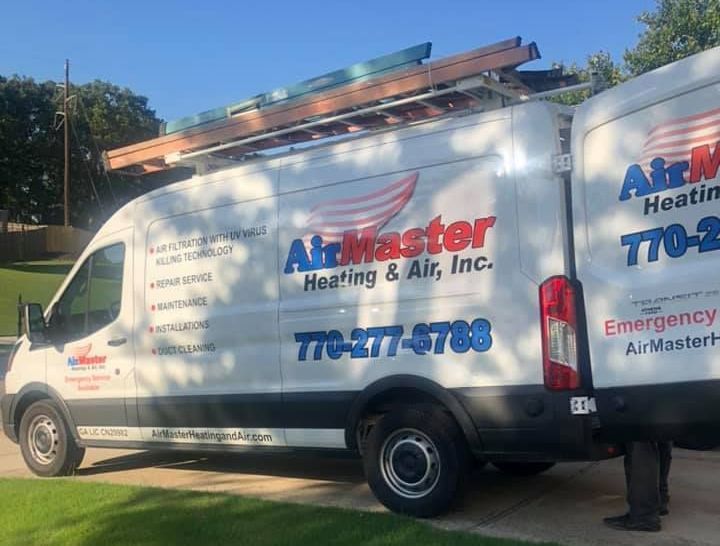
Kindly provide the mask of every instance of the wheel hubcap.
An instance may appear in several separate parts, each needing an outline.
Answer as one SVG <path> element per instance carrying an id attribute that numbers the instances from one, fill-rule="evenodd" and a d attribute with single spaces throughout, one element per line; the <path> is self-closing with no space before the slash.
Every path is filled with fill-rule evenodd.
<path id="1" fill-rule="evenodd" d="M 49 465 L 54 461 L 56 456 L 59 442 L 59 438 L 56 425 L 51 418 L 45 415 L 38 415 L 32 421 L 28 429 L 28 444 L 32 458 L 38 463 L 44 465 Z"/>
<path id="2" fill-rule="evenodd" d="M 385 481 L 395 493 L 407 498 L 420 498 L 430 493 L 438 482 L 441 468 L 439 456 L 436 447 L 427 435 L 415 429 L 402 429 L 389 436 L 382 446 L 380 457 L 380 464 L 383 477 Z"/>

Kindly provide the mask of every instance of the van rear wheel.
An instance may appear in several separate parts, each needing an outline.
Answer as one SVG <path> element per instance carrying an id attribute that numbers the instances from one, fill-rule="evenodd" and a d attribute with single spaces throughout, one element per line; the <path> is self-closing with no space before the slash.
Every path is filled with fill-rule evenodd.
<path id="1" fill-rule="evenodd" d="M 54 404 L 48 400 L 42 400 L 32 404 L 23 414 L 20 424 L 19 441 L 23 457 L 27 465 L 34 474 L 45 477 L 65 476 L 73 474 L 79 466 L 84 456 L 85 450 L 77 445 L 66 422 Z"/>
<path id="2" fill-rule="evenodd" d="M 365 473 L 371 489 L 380 502 L 393 511 L 418 517 L 430 517 L 440 514 L 448 508 L 460 490 L 469 466 L 470 456 L 461 431 L 453 419 L 440 408 L 432 406 L 408 406 L 386 414 L 377 422 L 368 435 L 364 460 Z"/>
<path id="3" fill-rule="evenodd" d="M 515 476 L 531 476 L 539 474 L 555 466 L 556 462 L 520 462 L 496 461 L 491 464 L 504 473 Z"/>

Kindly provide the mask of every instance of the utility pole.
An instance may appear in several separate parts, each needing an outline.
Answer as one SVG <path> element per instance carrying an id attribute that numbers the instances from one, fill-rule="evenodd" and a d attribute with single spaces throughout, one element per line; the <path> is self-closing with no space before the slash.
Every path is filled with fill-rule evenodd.
<path id="1" fill-rule="evenodd" d="M 70 224 L 69 193 L 70 185 L 70 127 L 69 110 L 68 106 L 69 100 L 69 60 L 65 60 L 65 73 L 64 96 L 63 104 L 64 128 L 64 224 L 67 228 Z"/>

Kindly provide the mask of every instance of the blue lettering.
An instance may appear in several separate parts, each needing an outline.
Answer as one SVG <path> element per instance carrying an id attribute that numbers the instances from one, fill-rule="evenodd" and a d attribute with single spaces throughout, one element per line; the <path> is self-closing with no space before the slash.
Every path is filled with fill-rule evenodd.
<path id="1" fill-rule="evenodd" d="M 297 271 L 302 272 L 312 270 L 311 264 L 307 255 L 304 243 L 301 239 L 296 239 L 292 242 L 284 270 L 284 273 L 289 274 L 295 272 L 295 266 L 297 266 Z"/>
<path id="2" fill-rule="evenodd" d="M 689 162 L 685 161 L 680 162 L 676 162 L 666 169 L 668 177 L 667 186 L 669 188 L 677 188 L 687 184 L 683 174 L 685 171 L 689 169 Z"/>
<path id="3" fill-rule="evenodd" d="M 650 174 L 650 182 L 639 164 L 633 164 L 627 169 L 621 192 L 619 196 L 619 201 L 624 201 L 633 197 L 632 193 L 634 190 L 634 197 L 642 197 L 669 189 L 681 187 L 687 183 L 684 177 L 684 172 L 689 169 L 689 162 L 685 161 L 675 163 L 666 168 L 665 165 L 665 159 L 658 157 L 651 161 L 650 166 L 652 170 Z"/>
<path id="4" fill-rule="evenodd" d="M 655 191 L 649 182 L 641 167 L 637 164 L 633 164 L 627 169 L 621 192 L 619 196 L 619 201 L 624 201 L 632 198 L 631 191 L 635 190 L 635 197 L 640 197 L 648 195 Z"/>

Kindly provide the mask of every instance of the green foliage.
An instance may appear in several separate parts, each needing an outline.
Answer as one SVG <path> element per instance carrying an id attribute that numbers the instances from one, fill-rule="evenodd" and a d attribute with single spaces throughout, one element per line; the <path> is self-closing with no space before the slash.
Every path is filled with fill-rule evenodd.
<path id="1" fill-rule="evenodd" d="M 71 89 L 75 97 L 71 103 L 72 179 L 78 182 L 73 185 L 73 207 L 77 208 L 78 201 L 92 208 L 75 211 L 76 225 L 85 225 L 96 227 L 124 203 L 151 188 L 144 180 L 120 175 L 116 173 L 105 173 L 101 155 L 102 151 L 115 148 L 157 136 L 160 121 L 148 106 L 148 99 L 135 94 L 127 88 L 121 88 L 110 83 L 99 80 Z M 95 182 L 95 191 L 90 181 Z"/>
<path id="2" fill-rule="evenodd" d="M 596 73 L 602 83 L 602 88 L 608 88 L 616 85 L 625 79 L 620 68 L 612 59 L 608 52 L 600 51 L 588 56 L 586 67 L 581 67 L 574 63 L 568 66 L 558 63 L 554 66 L 563 68 L 566 74 L 577 74 L 578 79 L 581 83 L 590 81 L 592 73 Z M 590 90 L 570 92 L 559 96 L 554 99 L 557 102 L 568 105 L 576 105 L 587 99 L 590 95 Z"/>
<path id="3" fill-rule="evenodd" d="M 9 208 L 13 219 L 26 222 L 49 223 L 63 223 L 63 131 L 55 112 L 62 110 L 62 92 L 53 81 L 38 83 L 31 79 L 16 76 L 11 78 L 0 77 L 0 208 Z M 146 98 L 106 82 L 96 81 L 82 86 L 71 86 L 70 118 L 71 136 L 71 223 L 79 227 L 95 228 L 123 203 L 148 189 L 148 182 L 115 174 L 105 175 L 102 164 L 101 151 L 157 136 L 160 121 L 148 106 Z M 96 185 L 96 194 L 91 182 Z"/>
<path id="4" fill-rule="evenodd" d="M 111 485 L 70 480 L 33 480 L 1 479 L 0 496 L 13 501 L 0 514 L 0 543 L 19 546 L 41 544 L 45 546 L 61 545 L 94 546 L 98 544 L 144 546 L 173 545 L 177 546 L 224 545 L 281 546 L 326 545 L 349 546 L 411 545 L 460 546 L 517 546 L 530 544 L 522 541 L 485 537 L 480 535 L 436 529 L 422 522 L 390 514 L 379 514 L 264 501 L 228 495 Z"/>
<path id="5" fill-rule="evenodd" d="M 53 101 L 55 86 L 53 82 L 37 83 L 33 79 L 16 77 L 8 79 L 0 77 L 0 208 L 8 208 L 12 211 L 28 211 L 28 215 L 22 214 L 20 219 L 25 219 L 35 211 L 42 211 L 49 216 L 56 216 L 59 202 L 56 195 L 57 173 L 62 173 L 62 136 L 53 128 L 56 106 Z"/>
<path id="6" fill-rule="evenodd" d="M 643 12 L 637 19 L 646 27 L 635 48 L 626 50 L 624 58 L 629 74 L 635 76 L 716 46 L 720 45 L 720 0 L 658 0 L 655 12 Z"/>
<path id="7" fill-rule="evenodd" d="M 627 50 L 624 55 L 625 66 L 623 67 L 613 61 L 609 53 L 601 51 L 589 56 L 584 68 L 574 63 L 568 66 L 558 62 L 555 66 L 562 66 L 567 74 L 577 74 L 581 82 L 589 81 L 592 71 L 600 74 L 606 87 L 611 87 L 629 78 L 703 51 L 720 45 L 720 0 L 657 0 L 657 7 L 655 11 L 642 13 L 637 19 L 646 26 L 635 48 Z M 589 91 L 566 93 L 553 100 L 568 105 L 577 105 L 589 97 Z"/>

